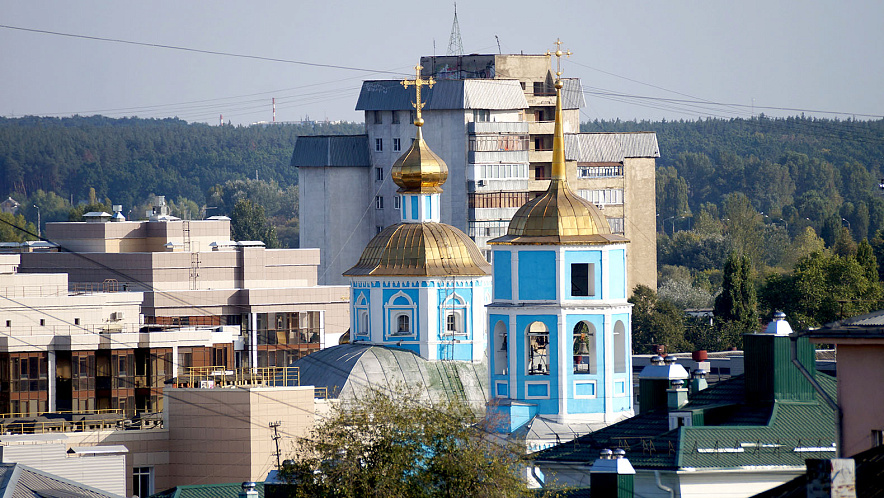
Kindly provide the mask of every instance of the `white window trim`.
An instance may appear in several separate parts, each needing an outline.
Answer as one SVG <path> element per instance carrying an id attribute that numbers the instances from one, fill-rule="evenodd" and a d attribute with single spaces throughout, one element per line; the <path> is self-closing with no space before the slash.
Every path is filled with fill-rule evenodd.
<path id="1" fill-rule="evenodd" d="M 385 339 L 413 339 L 417 337 L 417 333 L 415 320 L 416 314 L 416 305 L 412 299 L 406 294 L 400 291 L 392 296 L 384 305 L 385 312 L 387 320 L 387 325 L 385 328 Z M 410 334 L 398 334 L 398 315 L 406 314 L 409 318 Z M 396 301 L 400 297 L 405 297 L 410 304 L 406 305 L 396 305 L 390 304 Z"/>
<path id="2" fill-rule="evenodd" d="M 494 397 L 501 398 L 509 398 L 510 391 L 509 388 L 509 382 L 504 380 L 496 380 L 494 390 Z M 498 385 L 502 385 L 506 386 L 506 390 L 507 394 L 505 395 L 498 394 Z"/>
<path id="3" fill-rule="evenodd" d="M 525 381 L 525 399 L 550 399 L 550 381 Z M 547 394 L 546 396 L 532 396 L 528 394 L 528 385 L 545 385 Z"/>
<path id="4" fill-rule="evenodd" d="M 447 296 L 440 307 L 440 337 L 469 336 L 469 332 L 466 327 L 468 314 L 467 305 L 465 299 L 455 292 L 451 295 Z M 453 314 L 455 318 L 456 331 L 452 333 L 447 328 L 448 316 Z"/>

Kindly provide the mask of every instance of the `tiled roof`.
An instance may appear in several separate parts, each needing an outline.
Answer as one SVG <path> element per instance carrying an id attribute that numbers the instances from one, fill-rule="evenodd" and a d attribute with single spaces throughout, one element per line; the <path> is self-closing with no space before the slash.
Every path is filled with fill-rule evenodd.
<path id="1" fill-rule="evenodd" d="M 637 469 L 730 468 L 752 466 L 802 466 L 805 458 L 831 458 L 834 441 L 834 421 L 831 410 L 823 403 L 778 402 L 771 404 L 747 404 L 744 398 L 744 377 L 737 376 L 708 388 L 695 396 L 691 402 L 679 411 L 702 410 L 709 425 L 686 427 L 669 430 L 668 411 L 660 410 L 645 413 L 566 443 L 533 454 L 535 462 L 591 464 L 603 449 L 623 448 L 629 461 Z M 836 386 L 834 378 L 818 373 L 817 378 L 831 396 L 835 396 Z"/>
<path id="2" fill-rule="evenodd" d="M 292 167 L 370 167 L 368 140 L 367 135 L 335 135 L 333 136 L 301 136 L 296 141 L 291 163 Z"/>

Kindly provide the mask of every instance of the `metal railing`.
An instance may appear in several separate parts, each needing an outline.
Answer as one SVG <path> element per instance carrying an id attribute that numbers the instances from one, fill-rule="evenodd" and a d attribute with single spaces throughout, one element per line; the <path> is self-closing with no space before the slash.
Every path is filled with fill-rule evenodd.
<path id="1" fill-rule="evenodd" d="M 202 366 L 200 367 L 185 367 L 185 373 L 178 376 L 177 383 L 178 387 L 207 388 L 230 386 L 266 386 L 270 387 L 289 386 L 300 386 L 299 367 L 265 367 L 228 369 L 224 366 Z"/>
<path id="2" fill-rule="evenodd" d="M 69 412 L 42 412 L 37 416 L 30 414 L 3 414 L 13 416 L 0 419 L 0 433 L 7 434 L 34 434 L 76 432 L 107 430 L 133 430 L 157 428 L 163 428 L 163 420 L 162 413 L 156 412 L 144 412 L 127 416 L 126 410 L 110 409 L 106 410 L 97 410 L 87 413 Z M 45 417 L 56 414 L 58 418 L 46 420 Z M 83 414 L 83 418 L 76 417 Z"/>

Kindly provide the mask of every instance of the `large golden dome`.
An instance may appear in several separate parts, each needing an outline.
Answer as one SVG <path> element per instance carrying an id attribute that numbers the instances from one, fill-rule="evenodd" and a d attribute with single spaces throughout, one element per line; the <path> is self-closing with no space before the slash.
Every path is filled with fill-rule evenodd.
<path id="1" fill-rule="evenodd" d="M 491 267 L 485 259 L 474 242 L 463 232 L 449 225 L 429 222 L 421 223 L 412 223 L 402 222 L 386 228 L 369 242 L 356 265 L 345 272 L 343 276 L 403 276 L 426 277 L 449 276 L 482 276 L 490 274 Z"/>
<path id="2" fill-rule="evenodd" d="M 409 148 L 392 166 L 391 175 L 394 182 L 401 187 L 398 192 L 425 193 L 442 193 L 441 185 L 448 179 L 448 168 L 445 162 L 429 148 L 422 136 L 421 127 L 418 125 L 416 137 Z"/>

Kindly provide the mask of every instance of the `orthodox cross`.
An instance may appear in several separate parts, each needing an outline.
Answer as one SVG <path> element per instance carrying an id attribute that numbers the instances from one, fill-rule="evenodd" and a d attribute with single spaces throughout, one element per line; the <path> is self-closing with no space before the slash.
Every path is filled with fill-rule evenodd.
<path id="1" fill-rule="evenodd" d="M 557 70 L 556 72 L 557 80 L 559 80 L 562 74 L 560 62 L 563 55 L 568 56 L 572 55 L 572 52 L 570 50 L 563 52 L 561 48 L 562 43 L 559 38 L 555 43 L 557 47 L 555 52 L 547 51 L 546 55 L 548 56 L 555 55 L 557 58 Z"/>
<path id="2" fill-rule="evenodd" d="M 421 111 L 425 104 L 421 100 L 421 86 L 427 86 L 431 89 L 435 83 L 435 79 L 432 77 L 426 80 L 421 78 L 421 72 L 422 66 L 420 65 L 415 66 L 416 76 L 414 80 L 405 79 L 400 83 L 407 89 L 410 85 L 414 85 L 416 90 L 416 102 L 412 104 L 416 111 L 416 115 L 414 123 L 417 126 L 422 126 L 423 122 L 421 115 Z"/>

